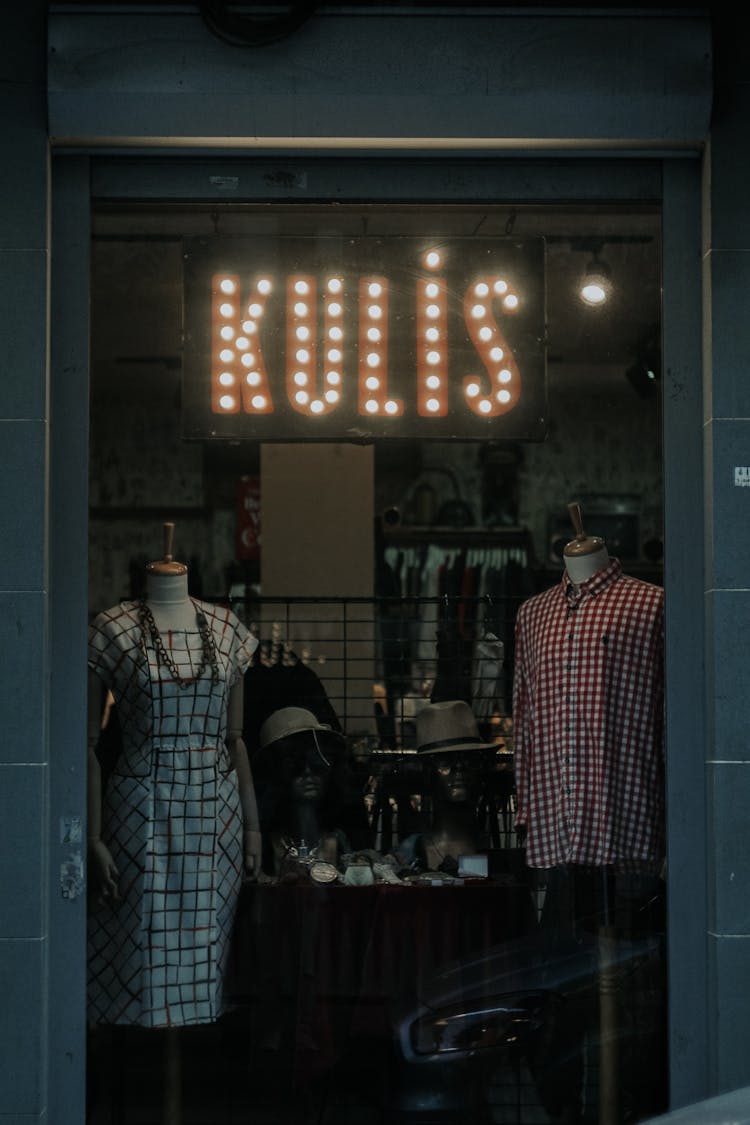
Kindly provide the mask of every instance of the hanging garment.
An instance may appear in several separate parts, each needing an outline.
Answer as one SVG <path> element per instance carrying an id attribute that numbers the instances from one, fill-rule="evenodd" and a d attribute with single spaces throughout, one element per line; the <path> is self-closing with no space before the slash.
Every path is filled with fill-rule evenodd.
<path id="1" fill-rule="evenodd" d="M 503 713 L 503 688 L 502 675 L 504 660 L 504 644 L 492 632 L 487 632 L 475 643 L 474 652 L 472 687 L 472 708 L 478 720 L 489 721 L 492 717 Z"/>
<path id="2" fill-rule="evenodd" d="M 577 588 L 565 572 L 560 584 L 523 602 L 517 615 L 513 707 L 513 728 L 517 798 L 517 824 L 526 828 L 528 866 L 546 868 L 569 863 L 600 866 L 634 861 L 659 865 L 664 855 L 663 670 L 663 589 L 623 574 L 619 561 L 612 558 L 607 566 Z"/>
<path id="3" fill-rule="evenodd" d="M 88 1022 L 156 1027 L 177 1026 L 215 1021 L 224 1009 L 222 989 L 230 936 L 243 873 L 243 822 L 236 774 L 230 763 L 226 743 L 229 691 L 250 664 L 257 642 L 229 609 L 193 600 L 206 619 L 216 646 L 219 683 L 214 683 L 211 666 L 183 688 L 159 659 L 150 640 L 144 645 L 137 602 L 126 602 L 95 617 L 89 633 L 89 664 L 115 697 L 123 747 L 104 788 L 101 835 L 119 871 L 120 903 L 90 906 L 88 933 Z M 193 676 L 201 661 L 203 643 L 196 624 L 195 631 L 168 631 L 161 637 L 182 678 Z"/>

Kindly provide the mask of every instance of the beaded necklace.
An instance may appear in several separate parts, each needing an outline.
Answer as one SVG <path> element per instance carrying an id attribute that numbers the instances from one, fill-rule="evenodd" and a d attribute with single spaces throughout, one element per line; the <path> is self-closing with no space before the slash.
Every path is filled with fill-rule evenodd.
<path id="1" fill-rule="evenodd" d="M 179 685 L 182 690 L 201 677 L 210 664 L 212 671 L 212 684 L 219 684 L 219 669 L 215 642 L 205 616 L 192 599 L 191 600 L 196 612 L 196 620 L 202 643 L 202 656 L 200 665 L 194 676 L 182 677 L 177 666 L 173 660 L 164 643 L 153 616 L 145 598 L 140 598 L 139 603 L 138 615 L 142 631 L 142 643 L 145 654 L 146 650 L 146 633 L 148 632 L 158 657 L 158 661 L 168 668 L 173 678 Z"/>

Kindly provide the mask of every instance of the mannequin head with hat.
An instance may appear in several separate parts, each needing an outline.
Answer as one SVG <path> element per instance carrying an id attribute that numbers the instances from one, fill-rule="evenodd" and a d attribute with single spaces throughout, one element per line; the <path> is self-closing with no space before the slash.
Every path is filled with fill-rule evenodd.
<path id="1" fill-rule="evenodd" d="M 259 813 L 264 842 L 264 870 L 270 874 L 278 874 L 280 864 L 290 847 L 299 848 L 302 842 L 321 859 L 337 863 L 339 850 L 335 843 L 336 832 L 333 826 L 337 771 L 344 745 L 344 736 L 319 720 L 312 712 L 300 707 L 286 707 L 275 711 L 263 722 L 259 734 L 259 746 L 253 759 L 253 770 L 258 791 Z"/>
<path id="2" fill-rule="evenodd" d="M 494 744 L 486 743 L 481 737 L 476 719 L 468 703 L 462 700 L 449 700 L 428 704 L 418 713 L 416 721 L 416 738 L 417 754 L 423 765 L 426 791 L 430 806 L 430 828 L 423 836 L 417 852 L 422 851 L 422 861 L 428 869 L 451 870 L 460 855 L 481 850 L 487 845 L 477 815 L 482 769 L 489 753 L 495 750 Z"/>

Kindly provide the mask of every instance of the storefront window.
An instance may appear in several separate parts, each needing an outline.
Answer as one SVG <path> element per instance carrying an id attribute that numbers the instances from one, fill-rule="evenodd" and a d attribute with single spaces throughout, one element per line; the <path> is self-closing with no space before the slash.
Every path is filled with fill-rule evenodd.
<path id="1" fill-rule="evenodd" d="M 90 879 L 90 1123 L 157 1117 L 166 1101 L 183 1121 L 288 1120 L 512 1123 L 637 1121 L 666 1107 L 664 851 L 660 216 L 651 206 L 425 205 L 105 207 L 93 212 L 90 581 L 94 806 L 101 810 L 101 850 Z M 360 502 L 372 515 L 373 585 L 366 597 L 269 597 L 263 577 L 263 443 L 355 443 L 371 450 L 374 487 Z"/>

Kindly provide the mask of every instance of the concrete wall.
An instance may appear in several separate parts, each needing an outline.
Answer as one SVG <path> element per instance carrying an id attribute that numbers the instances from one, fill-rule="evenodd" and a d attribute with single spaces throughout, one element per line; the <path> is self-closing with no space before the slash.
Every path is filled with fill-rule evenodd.
<path id="1" fill-rule="evenodd" d="M 0 745 L 0 1112 L 4 1125 L 46 1121 L 47 1036 L 46 1029 L 48 943 L 47 894 L 48 681 L 47 616 L 47 448 L 48 444 L 47 321 L 49 176 L 46 122 L 45 4 L 36 1 L 4 10 L 0 54 L 0 110 L 4 147 L 0 176 L 0 333 L 0 440 L 2 467 L 0 558 L 0 650 L 3 654 L 0 693 L 3 735 Z"/>
<path id="2" fill-rule="evenodd" d="M 745 644 L 750 624 L 750 488 L 737 482 L 736 471 L 750 465 L 750 320 L 747 315 L 750 286 L 750 150 L 748 130 L 750 103 L 750 52 L 733 19 L 724 12 L 716 25 L 715 108 L 706 176 L 706 221 L 704 267 L 708 318 L 704 438 L 706 467 L 705 521 L 707 674 L 707 742 L 709 902 L 707 945 L 713 1013 L 710 1060 L 712 1085 L 719 1092 L 750 1082 L 746 1044 L 750 1018 L 750 871 L 747 866 L 750 795 L 750 673 Z"/>

